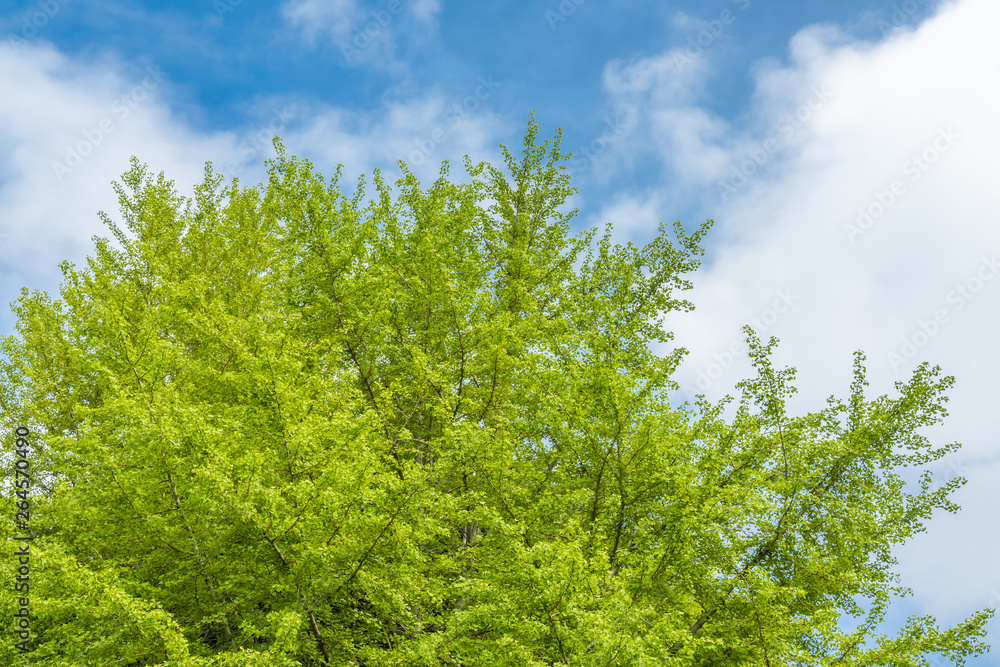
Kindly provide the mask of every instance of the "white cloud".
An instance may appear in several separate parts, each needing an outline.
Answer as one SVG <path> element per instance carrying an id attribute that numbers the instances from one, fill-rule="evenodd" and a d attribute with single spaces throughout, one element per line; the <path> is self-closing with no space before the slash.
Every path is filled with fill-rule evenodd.
<path id="1" fill-rule="evenodd" d="M 856 40 L 830 25 L 804 29 L 790 43 L 788 65 L 764 61 L 751 68 L 757 85 L 752 112 L 737 126 L 702 108 L 697 82 L 670 74 L 677 50 L 633 62 L 608 64 L 604 83 L 613 104 L 632 106 L 645 120 L 632 141 L 656 146 L 663 165 L 717 222 L 708 264 L 695 276 L 694 313 L 671 318 L 677 342 L 693 351 L 681 370 L 680 382 L 718 398 L 749 372 L 745 355 L 728 356 L 731 344 L 741 341 L 740 326 L 756 317 L 763 335 L 781 337 L 779 361 L 799 367 L 798 409 L 820 409 L 829 393 L 844 395 L 850 381 L 851 351 L 866 350 L 873 392 L 891 392 L 894 380 L 906 379 L 918 361 L 929 360 L 957 377 L 946 425 L 934 432 L 939 442 L 964 441 L 963 459 L 976 462 L 962 495 L 965 513 L 935 520 L 928 535 L 901 552 L 904 581 L 916 589 L 918 603 L 952 618 L 987 604 L 991 587 L 1000 590 L 993 554 L 1000 544 L 996 531 L 982 529 L 997 499 L 988 471 L 1000 461 L 1000 360 L 995 343 L 1000 324 L 1000 277 L 989 268 L 1000 256 L 1000 192 L 995 183 L 1000 164 L 1000 92 L 996 85 L 1000 47 L 992 32 L 1000 20 L 1000 4 L 986 0 L 947 3 L 915 29 L 898 31 L 877 44 Z M 624 212 L 644 220 L 648 201 L 671 201 L 674 186 L 616 201 L 603 214 Z M 709 67 L 711 52 L 685 62 L 691 71 Z"/>

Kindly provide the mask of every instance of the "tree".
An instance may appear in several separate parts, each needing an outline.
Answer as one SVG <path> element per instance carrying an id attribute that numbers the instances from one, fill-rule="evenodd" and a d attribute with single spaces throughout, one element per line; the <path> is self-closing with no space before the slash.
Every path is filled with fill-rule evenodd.
<path id="1" fill-rule="evenodd" d="M 541 143 L 532 119 L 519 158 L 504 148 L 505 170 L 466 159 L 467 183 L 452 182 L 447 164 L 426 190 L 407 168 L 393 190 L 376 171 L 370 197 L 363 177 L 352 196 L 341 193 L 340 171 L 329 181 L 280 146 L 265 185 L 224 184 L 209 166 L 191 201 L 135 160 L 117 185 L 122 221 L 101 214 L 117 243 L 99 237 L 85 268 L 64 263 L 60 299 L 26 290 L 15 304 L 17 334 L 4 338 L 0 382 L 3 428 L 29 425 L 35 450 L 32 665 L 518 665 L 924 665 L 934 651 L 958 660 L 982 652 L 987 609 L 949 630 L 917 617 L 892 638 L 877 629 L 898 586 L 889 549 L 919 530 L 934 509 L 957 510 L 947 497 L 963 480 L 910 493 L 898 473 L 900 466 L 925 466 L 958 445 L 933 447 L 918 430 L 943 418 L 949 378 L 924 364 L 894 397 L 865 398 L 864 356 L 857 354 L 850 396 L 802 417 L 785 414 L 794 369 L 773 369 L 767 345 L 746 330 L 757 377 L 740 383 L 735 418 L 724 419 L 726 403 L 671 406 L 667 394 L 683 349 L 658 357 L 649 343 L 670 341 L 663 318 L 692 306 L 681 298 L 711 222 L 688 234 L 678 222 L 641 248 L 612 244 L 609 232 L 570 234 L 569 182 L 559 138 Z M 6 642 L 5 665 L 19 659 Z M 856 631 L 837 623 L 860 618 Z"/>

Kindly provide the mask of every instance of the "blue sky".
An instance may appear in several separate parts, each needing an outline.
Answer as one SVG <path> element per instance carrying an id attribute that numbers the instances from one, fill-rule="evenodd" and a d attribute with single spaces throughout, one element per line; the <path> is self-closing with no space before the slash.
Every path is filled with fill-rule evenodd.
<path id="1" fill-rule="evenodd" d="M 915 590 L 901 610 L 935 614 L 947 624 L 1000 599 L 1000 574 L 993 565 L 1000 544 L 993 515 L 1000 489 L 993 481 L 1000 470 L 1000 358 L 996 345 L 1000 308 L 1000 190 L 994 183 L 1000 162 L 1000 43 L 990 29 L 1000 23 L 1000 4 L 992 0 L 846 0 L 834 3 L 740 0 L 681 2 L 566 0 L 479 3 L 442 0 L 293 0 L 268 4 L 236 0 L 162 3 L 41 0 L 0 4 L 0 280 L 0 301 L 11 302 L 23 286 L 54 290 L 61 260 L 83 261 L 94 234 L 105 234 L 96 213 L 118 211 L 111 185 L 135 155 L 189 193 L 208 159 L 226 176 L 258 182 L 276 132 L 293 154 L 309 158 L 328 174 L 340 162 L 351 177 L 380 168 L 393 174 L 402 158 L 427 182 L 444 159 L 499 159 L 498 143 L 518 144 L 532 109 L 546 136 L 562 127 L 577 188 L 578 228 L 613 223 L 617 241 L 648 241 L 660 221 L 681 220 L 690 230 L 709 217 L 717 222 L 691 296 L 698 310 L 668 321 L 690 354 L 679 372 L 680 400 L 701 392 L 717 400 L 749 372 L 739 329 L 745 323 L 782 340 L 778 360 L 799 367 L 799 393 L 793 408 L 818 409 L 829 394 L 845 395 L 850 379 L 852 350 L 867 351 L 873 392 L 887 392 L 922 360 L 933 361 L 957 377 L 948 424 L 932 432 L 938 442 L 963 441 L 965 449 L 934 468 L 936 482 L 961 474 L 969 480 L 958 496 L 964 512 L 934 518 L 928 532 L 898 551 L 903 582 Z M 0 333 L 12 331 L 13 317 L 0 311 Z M 1000 664 L 994 653 L 969 664 Z"/>

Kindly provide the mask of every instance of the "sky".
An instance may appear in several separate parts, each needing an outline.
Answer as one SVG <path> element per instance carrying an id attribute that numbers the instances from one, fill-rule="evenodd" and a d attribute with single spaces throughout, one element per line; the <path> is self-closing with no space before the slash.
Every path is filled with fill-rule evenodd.
<path id="1" fill-rule="evenodd" d="M 226 0 L 156 3 L 139 0 L 0 2 L 0 303 L 14 301 L 23 287 L 56 292 L 62 259 L 82 263 L 95 235 L 108 236 L 97 212 L 118 213 L 112 185 L 135 156 L 189 194 L 210 160 L 217 172 L 246 184 L 262 181 L 275 134 L 281 136 L 289 153 L 309 159 L 328 175 L 341 163 L 349 180 L 378 167 L 391 177 L 402 159 L 427 183 L 445 160 L 499 160 L 499 143 L 518 146 L 532 110 L 545 138 L 562 128 L 580 212 L 574 230 L 612 224 L 616 242 L 648 243 L 659 223 L 679 220 L 689 231 L 713 218 L 703 267 L 692 276 L 694 312 L 670 315 L 666 323 L 689 353 L 678 373 L 677 401 L 735 394 L 735 383 L 750 374 L 741 326 L 781 339 L 775 360 L 798 369 L 793 412 L 819 410 L 829 395 L 847 396 L 854 350 L 866 352 L 871 394 L 889 393 L 924 360 L 956 378 L 945 424 L 926 432 L 936 443 L 962 442 L 962 450 L 933 466 L 935 485 L 960 474 L 968 482 L 955 497 L 963 511 L 935 516 L 924 533 L 896 551 L 901 581 L 915 593 L 895 606 L 899 614 L 933 614 L 946 625 L 1000 601 L 1000 572 L 997 568 L 1000 453 L 1000 189 L 994 182 L 1000 171 L 1000 4 L 994 0 L 843 0 L 833 3 L 750 0 L 665 1 L 527 0 L 483 3 L 448 0 L 289 0 L 272 3 Z M 0 308 L 0 334 L 13 332 L 13 314 Z M 969 665 L 1000 665 L 999 648 Z M 1000 644 L 1000 621 L 993 620 L 987 641 Z"/>

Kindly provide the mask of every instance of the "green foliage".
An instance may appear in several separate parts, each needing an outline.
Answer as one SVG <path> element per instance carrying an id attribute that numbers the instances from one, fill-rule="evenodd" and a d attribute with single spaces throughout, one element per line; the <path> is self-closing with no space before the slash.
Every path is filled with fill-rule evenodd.
<path id="1" fill-rule="evenodd" d="M 393 189 L 378 174 L 351 195 L 280 148 L 265 185 L 225 186 L 209 165 L 193 201 L 179 198 L 171 182 L 134 162 L 118 185 L 121 222 L 103 216 L 117 243 L 99 237 L 84 269 L 65 264 L 60 300 L 26 290 L 15 304 L 17 335 L 3 338 L 0 389 L 3 428 L 29 424 L 35 449 L 32 665 L 264 665 L 467 666 L 630 665 L 926 665 L 929 652 L 956 658 L 981 653 L 987 610 L 943 632 L 928 618 L 914 618 L 897 637 L 883 637 L 877 628 L 898 588 L 889 549 L 918 531 L 934 509 L 957 510 L 947 497 L 962 481 L 910 494 L 897 472 L 901 466 L 924 466 L 958 445 L 932 447 L 918 430 L 943 418 L 949 379 L 922 365 L 897 397 L 866 398 L 863 358 L 859 353 L 849 399 L 797 418 L 785 413 L 794 372 L 771 367 L 770 349 L 746 331 L 758 377 L 744 382 L 734 419 L 723 419 L 725 404 L 676 407 L 666 401 L 683 349 L 661 358 L 649 346 L 670 339 L 662 318 L 692 306 L 677 295 L 689 286 L 710 222 L 688 235 L 678 223 L 641 248 L 611 244 L 610 235 L 570 234 L 569 183 L 558 138 L 540 143 L 532 120 L 519 158 L 504 148 L 505 170 L 466 161 L 467 183 L 452 182 L 446 165 L 427 189 L 407 170 Z M 837 624 L 854 616 L 862 623 L 852 632 Z M 5 643 L 4 665 L 19 660 Z"/>

